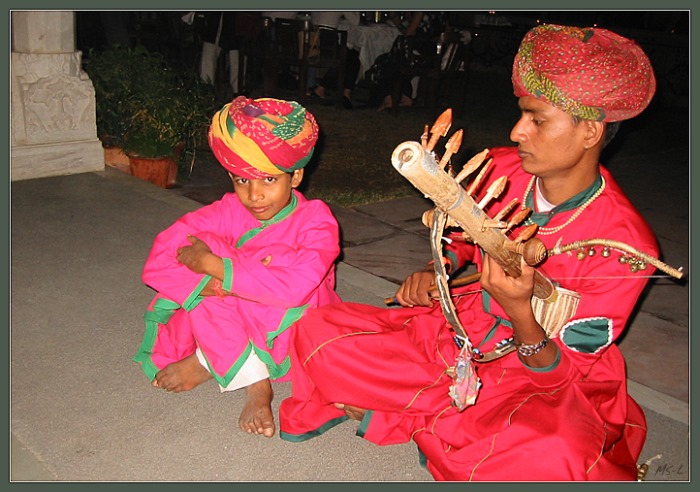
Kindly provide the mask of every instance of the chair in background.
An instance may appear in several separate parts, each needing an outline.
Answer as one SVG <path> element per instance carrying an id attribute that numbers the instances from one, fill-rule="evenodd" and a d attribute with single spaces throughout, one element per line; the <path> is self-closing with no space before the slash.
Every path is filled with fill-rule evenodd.
<path id="1" fill-rule="evenodd" d="M 399 69 L 401 76 L 397 78 L 392 91 L 392 112 L 397 112 L 400 105 L 402 82 L 419 76 L 417 100 L 418 104 L 440 110 L 451 106 L 454 116 L 459 117 L 464 109 L 466 98 L 466 89 L 470 60 L 470 44 L 464 41 L 460 32 L 443 32 L 438 39 L 412 36 L 397 38 L 394 49 L 399 60 Z"/>
<path id="2" fill-rule="evenodd" d="M 277 18 L 266 27 L 266 66 L 264 72 L 264 92 L 266 96 L 281 97 L 284 88 L 280 87 L 279 77 L 291 72 L 294 76 L 294 86 L 295 97 L 300 101 L 306 100 L 309 69 L 336 70 L 338 81 L 337 88 L 342 88 L 344 79 L 347 51 L 347 32 L 332 28 L 311 26 L 306 20 Z M 333 95 L 337 106 L 342 107 L 342 90 L 337 90 Z"/>

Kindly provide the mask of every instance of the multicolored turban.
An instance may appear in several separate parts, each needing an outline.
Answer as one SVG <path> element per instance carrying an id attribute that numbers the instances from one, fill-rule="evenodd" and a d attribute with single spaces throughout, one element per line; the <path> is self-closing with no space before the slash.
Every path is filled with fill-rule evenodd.
<path id="1" fill-rule="evenodd" d="M 297 102 L 266 98 L 253 100 L 240 95 L 216 113 L 213 118 L 208 135 L 209 144 L 215 156 L 224 168 L 236 175 L 251 179 L 258 179 L 293 171 L 304 167 L 311 159 L 318 136 L 318 126 L 312 114 L 308 112 Z"/>
<path id="2" fill-rule="evenodd" d="M 625 120 L 636 116 L 647 107 L 655 92 L 656 80 L 649 59 L 635 42 L 610 31 L 599 28 L 582 28 L 545 24 L 531 29 L 523 39 L 513 65 L 512 80 L 516 97 L 531 96 L 544 101 L 570 114 L 584 119 L 609 122 Z"/>

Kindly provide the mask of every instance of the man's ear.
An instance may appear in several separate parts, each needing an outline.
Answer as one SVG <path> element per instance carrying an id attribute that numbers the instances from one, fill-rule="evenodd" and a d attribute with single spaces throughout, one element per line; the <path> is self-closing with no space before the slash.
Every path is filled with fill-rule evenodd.
<path id="1" fill-rule="evenodd" d="M 584 147 L 587 149 L 593 148 L 600 143 L 602 143 L 605 131 L 605 125 L 603 122 L 588 120 L 583 121 L 586 130 L 584 138 Z"/>
<path id="2" fill-rule="evenodd" d="M 302 168 L 303 169 L 298 169 L 293 171 L 292 175 L 291 184 L 292 188 L 296 188 L 301 184 L 303 177 L 304 173 L 304 169 Z"/>

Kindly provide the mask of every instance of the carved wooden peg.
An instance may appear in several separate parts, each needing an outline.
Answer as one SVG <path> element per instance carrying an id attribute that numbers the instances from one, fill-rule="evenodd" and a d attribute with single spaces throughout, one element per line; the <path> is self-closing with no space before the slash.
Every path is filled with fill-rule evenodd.
<path id="1" fill-rule="evenodd" d="M 482 224 L 482 231 L 488 228 L 492 228 L 503 229 L 508 226 L 507 222 L 493 219 L 485 219 L 483 223 Z"/>
<path id="2" fill-rule="evenodd" d="M 529 216 L 532 211 L 530 208 L 525 208 L 519 212 L 509 221 L 508 226 L 505 232 L 507 232 L 525 220 Z"/>
<path id="3" fill-rule="evenodd" d="M 498 197 L 503 191 L 507 183 L 507 176 L 502 176 L 493 182 L 489 187 L 485 195 L 477 205 L 482 211 L 488 203 L 492 200 Z"/>
<path id="4" fill-rule="evenodd" d="M 535 235 L 537 231 L 539 226 L 533 223 L 528 226 L 522 230 L 515 240 L 515 242 L 523 242 L 527 241 Z"/>
<path id="5" fill-rule="evenodd" d="M 438 117 L 430 130 L 431 135 L 426 148 L 430 153 L 434 149 L 440 137 L 446 136 L 452 123 L 452 112 L 451 108 L 448 108 Z"/>
<path id="6" fill-rule="evenodd" d="M 423 133 L 421 136 L 421 146 L 425 149 L 427 149 L 428 140 L 429 132 L 429 125 L 425 124 Z"/>
<path id="7" fill-rule="evenodd" d="M 459 129 L 452 135 L 448 141 L 445 146 L 446 150 L 439 163 L 439 166 L 444 169 L 448 163 L 454 153 L 458 150 L 461 145 L 463 136 L 463 130 Z"/>
<path id="8" fill-rule="evenodd" d="M 487 155 L 488 155 L 489 149 L 485 149 L 478 154 L 474 156 L 464 165 L 462 169 L 455 178 L 455 181 L 458 183 L 462 182 L 465 178 L 472 174 L 475 170 L 479 168 L 484 161 Z"/>
<path id="9" fill-rule="evenodd" d="M 467 190 L 467 195 L 473 196 L 490 166 L 492 159 L 489 159 L 484 165 L 479 173 L 476 177 L 472 182 Z"/>
<path id="10" fill-rule="evenodd" d="M 502 208 L 494 218 L 496 220 L 503 220 L 517 205 L 519 203 L 517 198 L 513 198 L 506 206 Z"/>

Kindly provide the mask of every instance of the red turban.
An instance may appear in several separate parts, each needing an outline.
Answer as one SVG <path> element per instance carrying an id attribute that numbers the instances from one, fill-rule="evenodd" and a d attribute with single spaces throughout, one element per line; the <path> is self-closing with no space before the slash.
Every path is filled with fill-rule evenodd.
<path id="1" fill-rule="evenodd" d="M 538 26 L 530 30 L 523 39 L 513 65 L 512 80 L 516 97 L 531 96 L 544 101 L 570 114 L 584 119 L 609 122 L 625 120 L 636 116 L 647 107 L 655 92 L 656 80 L 649 59 L 635 42 L 605 29 L 568 27 L 549 24 Z"/>
<path id="2" fill-rule="evenodd" d="M 303 168 L 310 161 L 318 135 L 318 126 L 312 114 L 308 112 L 297 102 L 265 98 L 253 100 L 240 95 L 214 115 L 208 136 L 210 146 L 214 154 L 224 168 L 236 175 L 252 179 L 262 178 Z"/>

